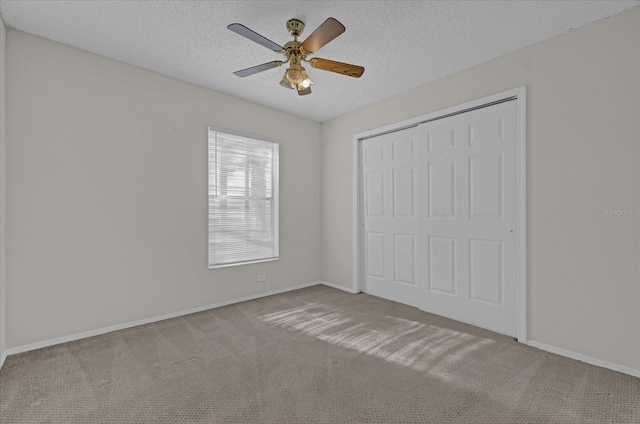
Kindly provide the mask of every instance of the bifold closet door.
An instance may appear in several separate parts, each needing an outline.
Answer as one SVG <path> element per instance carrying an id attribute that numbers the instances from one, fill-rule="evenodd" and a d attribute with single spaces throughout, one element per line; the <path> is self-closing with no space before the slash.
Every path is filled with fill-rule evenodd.
<path id="1" fill-rule="evenodd" d="M 517 331 L 516 181 L 517 104 L 514 100 L 423 124 L 418 127 L 419 145 L 419 195 L 420 309 L 516 337 Z"/>
<path id="2" fill-rule="evenodd" d="M 417 187 L 417 128 L 411 128 L 363 140 L 362 145 L 363 228 L 365 292 L 377 296 L 418 307 L 417 250 L 418 246 Z"/>
<path id="3" fill-rule="evenodd" d="M 363 231 L 365 292 L 384 298 L 419 307 L 423 310 L 512 336 L 517 334 L 516 176 L 517 106 L 515 101 L 508 101 L 422 124 L 418 126 L 362 140 Z"/>

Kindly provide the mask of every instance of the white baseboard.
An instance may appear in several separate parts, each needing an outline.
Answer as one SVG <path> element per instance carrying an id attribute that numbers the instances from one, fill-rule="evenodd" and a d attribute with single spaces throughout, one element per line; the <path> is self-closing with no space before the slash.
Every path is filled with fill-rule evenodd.
<path id="1" fill-rule="evenodd" d="M 73 341 L 104 334 L 120 330 L 147 324 L 168 319 L 212 309 L 233 304 L 256 299 L 282 293 L 292 291 L 325 283 L 320 281 L 312 282 L 248 296 L 241 298 L 228 300 L 216 303 L 158 316 L 88 331 L 42 341 L 20 346 L 6 349 L 0 360 L 0 369 L 7 356 L 34 350 L 59 344 Z"/>
<path id="2" fill-rule="evenodd" d="M 593 365 L 609 369 L 640 378 L 640 370 L 634 369 L 585 355 L 560 348 L 529 340 L 526 344 L 533 347 L 552 353 L 562 356 L 577 360 Z"/>
<path id="3" fill-rule="evenodd" d="M 332 283 L 325 281 L 319 281 L 318 283 L 329 287 L 345 291 L 354 294 L 357 292 L 350 287 L 346 287 Z"/>
<path id="4" fill-rule="evenodd" d="M 318 285 L 322 285 L 352 293 L 356 293 L 353 289 L 325 281 L 318 280 L 313 282 L 244 297 L 220 302 L 154 317 L 83 332 L 7 349 L 0 354 L 0 370 L 8 356 L 55 345 L 108 333 L 190 314 L 251 300 L 300 289 Z M 533 347 L 552 353 L 633 376 L 640 378 L 640 370 L 627 367 L 560 348 L 529 340 L 526 344 Z"/>

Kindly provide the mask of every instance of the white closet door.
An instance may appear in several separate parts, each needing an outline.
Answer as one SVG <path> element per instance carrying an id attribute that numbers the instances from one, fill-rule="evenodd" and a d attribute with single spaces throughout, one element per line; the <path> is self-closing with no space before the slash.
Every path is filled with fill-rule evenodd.
<path id="1" fill-rule="evenodd" d="M 408 129 L 368 139 L 362 142 L 362 170 L 364 215 L 363 220 L 363 238 L 365 265 L 365 291 L 370 294 L 413 306 L 418 306 L 417 267 L 418 228 L 417 215 L 417 171 L 416 167 L 417 151 L 417 128 Z"/>
<path id="2" fill-rule="evenodd" d="M 420 221 L 419 225 L 420 269 L 420 309 L 513 336 L 517 334 L 516 237 L 516 101 L 510 101 L 423 124 L 418 127 L 419 143 Z"/>

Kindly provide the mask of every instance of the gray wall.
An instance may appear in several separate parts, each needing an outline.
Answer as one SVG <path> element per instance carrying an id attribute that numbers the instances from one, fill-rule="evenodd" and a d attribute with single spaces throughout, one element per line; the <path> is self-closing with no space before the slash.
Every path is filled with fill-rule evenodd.
<path id="1" fill-rule="evenodd" d="M 182 82 L 11 29 L 7 33 L 7 154 L 7 221 L 8 267 L 7 344 L 10 348 L 316 281 L 321 275 L 320 196 L 320 124 Z M 207 129 L 208 125 L 280 142 L 280 261 L 208 270 L 207 253 Z M 256 283 L 256 273 L 266 273 L 266 282 Z"/>
<path id="2" fill-rule="evenodd" d="M 322 124 L 323 198 L 323 280 L 347 287 L 352 287 L 352 136 L 361 132 L 523 85 L 528 87 L 527 139 L 528 195 L 528 333 L 531 340 L 635 369 L 640 371 L 640 218 L 636 216 L 608 217 L 601 212 L 606 208 L 640 208 L 640 8 L 635 9 L 581 28 L 329 121 Z"/>
<path id="3" fill-rule="evenodd" d="M 0 17 L 0 366 L 6 347 L 5 325 L 6 297 L 6 268 L 5 227 L 6 201 L 5 173 L 6 169 L 5 153 L 6 141 L 6 123 L 5 119 L 6 111 L 5 59 L 6 43 L 6 29 L 3 21 Z"/>

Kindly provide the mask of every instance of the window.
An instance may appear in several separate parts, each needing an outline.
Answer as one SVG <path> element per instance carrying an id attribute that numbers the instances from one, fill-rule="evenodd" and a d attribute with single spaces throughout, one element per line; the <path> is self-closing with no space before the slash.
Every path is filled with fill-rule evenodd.
<path id="1" fill-rule="evenodd" d="M 279 144 L 230 134 L 209 128 L 208 152 L 209 160 L 209 268 L 212 268 L 278 259 L 279 254 L 278 219 L 279 201 L 278 196 Z"/>

